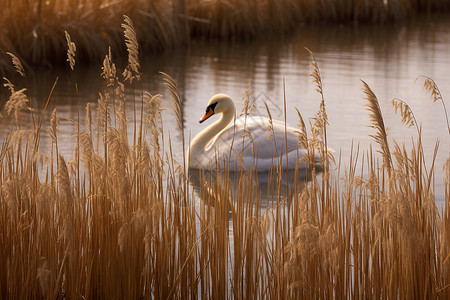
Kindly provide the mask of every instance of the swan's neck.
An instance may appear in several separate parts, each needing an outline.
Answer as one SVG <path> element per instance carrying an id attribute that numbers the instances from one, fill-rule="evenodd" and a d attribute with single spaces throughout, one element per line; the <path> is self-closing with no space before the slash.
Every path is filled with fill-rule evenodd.
<path id="1" fill-rule="evenodd" d="M 235 108 L 230 109 L 221 114 L 220 118 L 209 126 L 203 130 L 191 141 L 188 154 L 189 156 L 188 158 L 190 162 L 195 161 L 194 157 L 200 156 L 206 152 L 206 147 L 211 140 L 234 119 L 235 115 Z"/>

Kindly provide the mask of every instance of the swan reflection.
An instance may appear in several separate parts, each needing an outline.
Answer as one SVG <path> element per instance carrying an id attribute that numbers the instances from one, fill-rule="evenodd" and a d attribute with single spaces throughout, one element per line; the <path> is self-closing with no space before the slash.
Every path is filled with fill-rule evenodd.
<path id="1" fill-rule="evenodd" d="M 188 178 L 195 194 L 204 204 L 211 206 L 215 206 L 222 201 L 227 201 L 231 208 L 242 204 L 246 207 L 257 207 L 263 210 L 273 207 L 284 201 L 290 201 L 294 195 L 298 195 L 305 186 L 310 178 L 303 173 L 293 170 L 288 171 L 281 169 L 265 172 L 247 171 L 243 170 L 239 171 L 227 171 L 198 169 L 190 168 Z"/>

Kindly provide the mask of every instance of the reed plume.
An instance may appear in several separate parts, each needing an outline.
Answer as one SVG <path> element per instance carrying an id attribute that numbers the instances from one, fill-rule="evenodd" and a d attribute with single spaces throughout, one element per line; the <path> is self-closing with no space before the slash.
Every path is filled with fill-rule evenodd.
<path id="1" fill-rule="evenodd" d="M 311 141 L 311 145 L 320 152 L 323 157 L 328 157 L 328 151 L 326 143 L 327 139 L 326 132 L 326 126 L 329 125 L 328 120 L 328 116 L 326 112 L 325 105 L 324 97 L 322 80 L 319 67 L 316 59 L 313 53 L 307 48 L 305 48 L 308 52 L 312 59 L 310 63 L 312 70 L 308 75 L 312 78 L 316 86 L 316 91 L 320 94 L 321 100 L 318 112 L 316 114 L 313 119 L 314 123 L 311 127 L 312 137 Z"/>
<path id="2" fill-rule="evenodd" d="M 416 126 L 417 124 L 415 117 L 411 109 L 408 105 L 407 103 L 400 99 L 396 98 L 395 98 L 391 100 L 391 102 L 394 108 L 396 115 L 399 110 L 402 118 L 401 122 L 410 128 Z"/>
<path id="3" fill-rule="evenodd" d="M 163 72 L 160 72 L 163 78 L 163 83 L 166 88 L 168 88 L 172 101 L 172 109 L 174 113 L 181 136 L 182 146 L 182 151 L 183 159 L 182 168 L 178 171 L 185 176 L 187 175 L 187 171 L 189 167 L 189 157 L 186 157 L 185 138 L 184 123 L 183 101 L 175 81 L 171 76 Z M 188 187 L 185 181 L 183 185 L 185 193 Z M 173 158 L 171 153 L 171 159 L 172 163 L 174 162 Z"/>
<path id="4" fill-rule="evenodd" d="M 448 157 L 443 166 L 444 179 L 447 185 L 450 187 L 450 157 Z"/>
<path id="5" fill-rule="evenodd" d="M 309 148 L 311 147 L 309 142 L 307 130 L 305 123 L 302 116 L 300 112 L 297 108 L 295 108 L 298 118 L 298 123 L 297 125 L 300 129 L 296 131 L 298 139 L 298 145 L 302 148 L 306 150 L 306 155 L 303 156 L 299 162 L 304 161 L 308 163 L 310 171 L 313 169 L 315 164 L 314 159 L 314 149 Z"/>
<path id="6" fill-rule="evenodd" d="M 313 78 L 313 83 L 315 83 L 316 87 L 316 91 L 320 94 L 321 98 L 321 101 L 324 101 L 323 88 L 322 79 L 320 73 L 320 72 L 317 61 L 312 51 L 307 48 L 305 48 L 311 57 L 312 61 L 311 59 L 310 65 L 312 69 L 312 71 L 307 75 Z"/>
<path id="7" fill-rule="evenodd" d="M 255 146 L 253 138 L 251 131 L 247 130 L 247 117 L 252 114 L 256 107 L 255 103 L 252 103 L 251 98 L 251 86 L 249 85 L 247 89 L 242 93 L 242 102 L 243 100 L 242 109 L 240 115 L 244 117 L 244 124 L 243 133 L 242 137 L 243 141 L 247 138 L 250 142 L 251 148 L 252 153 L 255 153 Z M 238 150 L 237 154 L 238 152 L 237 158 L 239 159 L 239 163 L 243 165 L 243 155 Z M 243 147 L 242 150 L 243 150 L 245 143 L 242 143 Z"/>
<path id="8" fill-rule="evenodd" d="M 25 95 L 26 88 L 21 89 L 16 91 L 14 86 L 7 78 L 3 78 L 5 81 L 4 86 L 8 88 L 11 94 L 5 105 L 5 108 L 8 115 L 14 112 L 14 116 L 16 123 L 17 127 L 20 128 L 20 117 L 21 113 L 24 109 L 29 108 L 29 98 Z"/>
<path id="9" fill-rule="evenodd" d="M 52 143 L 57 144 L 57 136 L 59 123 L 59 119 L 57 115 L 56 108 L 55 108 L 52 113 L 52 116 L 50 122 L 51 125 L 49 129 L 49 133 L 52 141 Z"/>
<path id="10" fill-rule="evenodd" d="M 240 114 L 241 118 L 242 116 L 247 117 L 247 116 L 252 114 L 256 107 L 254 102 L 252 104 L 250 90 L 251 90 L 251 86 L 249 86 L 242 94 L 242 101 L 243 101 L 242 105 L 242 109 Z"/>
<path id="11" fill-rule="evenodd" d="M 68 49 L 67 50 L 67 60 L 72 71 L 74 70 L 75 62 L 76 43 L 72 42 L 71 38 L 68 32 L 66 30 L 65 32 L 65 36 L 67 44 Z"/>
<path id="12" fill-rule="evenodd" d="M 418 139 L 419 154 L 420 153 L 422 158 L 422 162 L 424 166 L 426 175 L 428 176 L 428 171 L 426 167 L 424 153 L 422 146 L 421 137 L 421 130 L 420 130 L 413 112 L 412 110 L 406 102 L 400 99 L 396 98 L 395 98 L 391 100 L 391 102 L 394 108 L 396 114 L 399 110 L 402 118 L 401 122 L 410 128 L 411 127 L 415 127 L 417 131 L 419 141 Z"/>
<path id="13" fill-rule="evenodd" d="M 298 124 L 297 124 L 300 129 L 300 131 L 297 131 L 298 137 L 298 142 L 301 147 L 305 149 L 309 149 L 307 131 L 306 126 L 302 116 L 300 112 L 297 108 L 295 108 L 299 119 Z"/>
<path id="14" fill-rule="evenodd" d="M 160 72 L 163 78 L 164 84 L 168 89 L 170 93 L 172 100 L 172 109 L 175 114 L 176 119 L 178 127 L 183 134 L 184 130 L 184 125 L 183 106 L 183 102 L 179 91 L 174 79 L 169 75 L 163 72 Z"/>
<path id="15" fill-rule="evenodd" d="M 111 123 L 110 102 L 109 104 L 110 97 L 109 93 L 105 92 L 106 93 L 99 93 L 98 96 L 97 118 L 97 121 L 99 132 L 106 140 L 106 134 L 108 127 Z"/>
<path id="16" fill-rule="evenodd" d="M 144 103 L 145 101 L 147 111 L 146 116 L 146 122 L 150 127 L 157 126 L 161 121 L 161 114 L 163 110 L 162 106 L 161 108 L 162 102 L 161 95 L 159 94 L 153 95 L 148 92 L 144 92 Z M 179 109 L 177 104 L 177 110 Z"/>
<path id="17" fill-rule="evenodd" d="M 116 67 L 112 60 L 111 47 L 108 48 L 108 53 L 103 61 L 102 71 L 101 76 L 106 80 L 107 84 L 108 87 L 112 87 L 115 86 L 115 83 L 117 79 L 116 76 Z"/>
<path id="18" fill-rule="evenodd" d="M 17 56 L 10 52 L 6 52 L 6 54 L 7 54 L 11 57 L 13 65 L 14 65 L 16 72 L 22 76 L 23 77 L 25 77 L 25 72 L 22 64 L 20 60 Z"/>
<path id="19" fill-rule="evenodd" d="M 268 107 L 267 103 L 264 101 L 265 108 L 267 113 L 268 117 L 269 124 L 267 128 L 271 133 L 269 136 L 269 140 L 273 141 L 273 121 L 272 116 Z M 277 149 L 279 149 L 276 146 L 274 147 Z M 277 155 L 278 157 L 278 154 Z"/>
<path id="20" fill-rule="evenodd" d="M 70 182 L 70 177 L 67 166 L 66 162 L 63 156 L 59 155 L 58 156 L 58 163 L 57 178 L 60 195 L 62 196 L 62 200 L 63 200 L 67 202 L 72 200 L 72 190 Z M 66 202 L 65 205 L 69 205 Z"/>
<path id="21" fill-rule="evenodd" d="M 416 80 L 419 78 L 423 78 L 424 80 L 423 88 L 431 93 L 431 96 L 433 100 L 433 102 L 435 102 L 440 100 L 443 106 L 443 108 L 447 124 L 447 129 L 450 136 L 450 125 L 449 121 L 448 114 L 445 103 L 439 88 L 434 80 L 430 77 L 421 75 Z"/>
<path id="22" fill-rule="evenodd" d="M 388 143 L 387 134 L 384 123 L 381 111 L 378 100 L 376 96 L 370 88 L 368 84 L 361 79 L 363 86 L 363 90 L 366 95 L 367 102 L 366 106 L 369 112 L 369 116 L 372 124 L 369 126 L 377 131 L 375 135 L 370 135 L 379 145 L 381 149 L 379 152 L 382 154 L 383 160 L 383 166 L 387 169 L 389 173 L 392 169 L 392 163 L 391 156 Z"/>
<path id="23" fill-rule="evenodd" d="M 121 25 L 124 30 L 125 39 L 128 55 L 128 64 L 123 73 L 124 80 L 132 83 L 133 79 L 140 80 L 140 74 L 139 70 L 140 66 L 139 59 L 139 47 L 135 30 L 132 21 L 128 16 L 124 15 L 124 23 Z"/>

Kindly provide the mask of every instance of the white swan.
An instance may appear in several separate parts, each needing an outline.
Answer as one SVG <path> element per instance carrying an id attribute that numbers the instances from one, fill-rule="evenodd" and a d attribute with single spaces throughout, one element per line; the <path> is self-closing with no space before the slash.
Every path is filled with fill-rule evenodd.
<path id="1" fill-rule="evenodd" d="M 300 159 L 306 154 L 306 150 L 298 146 L 298 136 L 294 128 L 287 126 L 283 122 L 272 120 L 273 130 L 269 128 L 270 123 L 268 118 L 263 117 L 249 116 L 235 119 L 236 108 L 232 100 L 227 94 L 217 94 L 209 100 L 205 113 L 199 122 L 203 122 L 213 115 L 221 114 L 220 118 L 201 132 L 191 141 L 188 151 L 189 168 L 200 169 L 207 169 L 214 168 L 216 162 L 220 162 L 222 167 L 225 163 L 232 171 L 236 171 L 244 167 L 245 169 L 256 168 L 258 172 L 269 172 L 272 167 L 281 164 L 282 169 L 294 170 L 298 162 L 299 170 L 306 170 L 306 162 Z M 316 165 L 320 168 L 318 162 L 321 158 L 315 157 Z"/>

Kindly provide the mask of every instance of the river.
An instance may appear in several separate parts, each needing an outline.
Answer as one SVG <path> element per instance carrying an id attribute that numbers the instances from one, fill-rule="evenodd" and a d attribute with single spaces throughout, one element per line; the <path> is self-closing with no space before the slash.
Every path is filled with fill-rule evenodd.
<path id="1" fill-rule="evenodd" d="M 160 70 L 174 77 L 183 98 L 183 109 L 186 138 L 192 137 L 207 125 L 198 123 L 210 97 L 220 92 L 229 94 L 235 101 L 239 112 L 242 107 L 242 94 L 248 90 L 255 105 L 256 113 L 266 115 L 264 102 L 268 103 L 273 119 L 284 119 L 283 100 L 286 96 L 286 119 L 290 126 L 297 126 L 298 118 L 294 107 L 298 108 L 305 120 L 311 119 L 319 108 L 320 97 L 312 80 L 309 76 L 311 59 L 305 47 L 309 48 L 317 59 L 323 82 L 326 109 L 329 116 L 328 145 L 336 151 L 335 155 L 348 164 L 352 145 L 359 145 L 361 151 L 368 151 L 372 143 L 374 150 L 379 148 L 370 136 L 375 133 L 370 123 L 361 81 L 367 82 L 379 100 L 392 150 L 394 138 L 398 143 L 411 144 L 411 138 L 417 139 L 417 130 L 401 125 L 401 116 L 395 114 L 390 102 L 394 97 L 406 101 L 414 113 L 418 123 L 422 125 L 422 139 L 427 167 L 430 168 L 436 141 L 441 141 L 436 160 L 435 173 L 436 201 L 441 208 L 444 200 L 443 172 L 442 167 L 449 155 L 450 139 L 442 103 L 433 103 L 429 92 L 422 89 L 423 79 L 415 79 L 421 75 L 431 76 L 438 85 L 445 101 L 450 97 L 450 19 L 435 17 L 407 23 L 381 26 L 365 25 L 302 26 L 294 34 L 264 38 L 254 41 L 235 43 L 193 41 L 188 47 L 160 54 L 141 53 L 142 82 L 137 84 L 135 94 L 139 95 L 141 89 L 164 96 L 164 133 L 166 138 L 170 132 L 176 159 L 181 160 L 180 135 L 171 107 L 170 97 L 162 83 Z M 60 152 L 70 160 L 73 153 L 75 128 L 69 119 L 76 119 L 80 111 L 80 122 L 84 124 L 86 103 L 96 103 L 99 91 L 104 90 L 104 83 L 101 78 L 101 62 L 88 66 L 75 66 L 75 73 L 64 70 L 51 70 L 41 71 L 22 79 L 16 78 L 11 80 L 20 88 L 26 87 L 36 109 L 42 109 L 54 81 L 58 76 L 58 83 L 50 101 L 45 124 L 49 124 L 50 112 L 56 107 L 60 119 L 59 136 Z M 2 110 L 0 136 L 4 137 L 14 125 Z M 40 142 L 44 151 L 50 140 L 45 134 Z M 7 91 L 4 87 L 0 93 L 3 105 L 7 97 Z M 25 122 L 21 128 L 29 127 L 30 118 L 24 113 Z M 129 100 L 127 109 L 132 111 L 134 105 Z M 134 121 L 130 112 L 129 123 Z M 78 96 L 75 90 L 75 82 L 78 87 Z"/>

